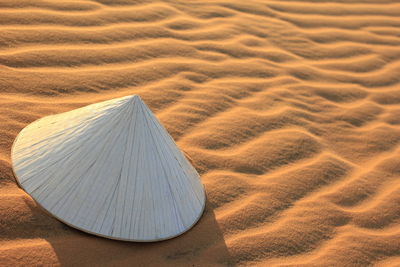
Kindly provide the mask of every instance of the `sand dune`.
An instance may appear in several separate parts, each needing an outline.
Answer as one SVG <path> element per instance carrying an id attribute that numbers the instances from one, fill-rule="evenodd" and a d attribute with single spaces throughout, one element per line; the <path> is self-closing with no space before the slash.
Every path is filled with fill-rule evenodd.
<path id="1" fill-rule="evenodd" d="M 30 0 L 16 1 L 0 0 L 0 7 L 0 262 L 0 266 L 104 266 L 249 266 L 395 266 L 400 265 L 400 67 L 400 3 L 396 0 L 364 0 L 182 1 L 85 0 L 79 1 Z M 14 138 L 23 127 L 40 117 L 74 109 L 91 103 L 135 93 L 140 95 L 166 127 L 200 172 L 206 188 L 208 200 L 204 216 L 192 230 L 178 238 L 160 243 L 141 244 L 112 241 L 88 235 L 66 226 L 44 212 L 16 184 L 11 170 L 10 151 Z"/>

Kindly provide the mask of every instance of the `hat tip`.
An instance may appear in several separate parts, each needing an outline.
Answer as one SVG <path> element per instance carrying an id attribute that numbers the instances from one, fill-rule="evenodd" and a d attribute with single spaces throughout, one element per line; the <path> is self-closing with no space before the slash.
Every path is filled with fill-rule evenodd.
<path id="1" fill-rule="evenodd" d="M 142 101 L 142 100 L 138 94 L 134 94 L 132 95 L 126 96 L 126 99 L 130 102 L 135 103 L 137 101 Z"/>

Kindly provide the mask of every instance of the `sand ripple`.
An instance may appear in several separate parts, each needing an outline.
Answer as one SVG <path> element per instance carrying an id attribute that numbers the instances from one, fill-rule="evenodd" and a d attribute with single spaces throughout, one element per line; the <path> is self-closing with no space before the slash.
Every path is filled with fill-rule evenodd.
<path id="1" fill-rule="evenodd" d="M 32 265 L 96 266 L 100 265 L 129 266 L 226 266 L 259 264 L 265 266 L 393 266 L 400 262 L 400 88 L 400 3 L 396 0 L 372 0 L 200 1 L 137 1 L 123 0 L 71 1 L 30 0 L 16 1 L 0 0 L 0 7 L 0 201 L 0 266 Z M 43 116 L 73 109 L 90 103 L 134 93 L 139 93 L 177 141 L 201 173 L 208 197 L 205 215 L 194 229 L 177 239 L 155 244 L 132 244 L 93 237 L 67 227 L 43 212 L 15 183 L 10 166 L 10 148 L 17 133 L 29 123 Z"/>

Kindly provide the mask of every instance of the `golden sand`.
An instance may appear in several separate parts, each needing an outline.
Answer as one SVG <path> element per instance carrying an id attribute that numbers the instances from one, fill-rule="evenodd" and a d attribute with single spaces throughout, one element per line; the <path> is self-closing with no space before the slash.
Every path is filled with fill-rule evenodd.
<path id="1" fill-rule="evenodd" d="M 166 2 L 127 0 L 65 1 L 46 0 L 0 0 L 0 266 L 44 266 L 52 265 L 75 266 L 243 266 L 250 265 L 273 266 L 400 266 L 400 5 L 399 0 L 313 0 L 259 1 L 245 0 L 197 1 L 179 0 Z M 120 242 L 88 235 L 64 225 L 41 210 L 29 196 L 16 186 L 10 163 L 10 151 L 14 138 L 23 127 L 41 117 L 77 108 L 88 104 L 130 94 L 139 94 L 165 126 L 201 174 L 208 200 L 204 216 L 190 232 L 172 240 L 149 244 Z"/>

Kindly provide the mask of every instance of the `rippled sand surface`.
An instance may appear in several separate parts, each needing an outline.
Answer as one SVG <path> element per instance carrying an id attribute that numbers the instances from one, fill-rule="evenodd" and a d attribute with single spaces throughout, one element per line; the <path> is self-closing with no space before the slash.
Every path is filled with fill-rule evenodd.
<path id="1" fill-rule="evenodd" d="M 18 1 L 0 0 L 0 266 L 45 266 L 52 265 L 75 266 L 354 266 L 394 266 L 400 264 L 400 4 L 397 0 L 318 0 L 254 1 L 250 0 L 190 1 L 185 0 L 169 1 L 100 0 L 92 1 L 22 0 Z M 204 216 L 194 228 L 184 235 L 168 241 L 148 244 L 119 242 L 91 236 L 66 226 L 44 212 L 16 185 L 11 168 L 10 151 L 14 138 L 23 127 L 40 117 L 73 109 L 92 103 L 131 94 L 139 94 L 169 131 L 199 171 L 206 188 L 208 201 Z"/>

